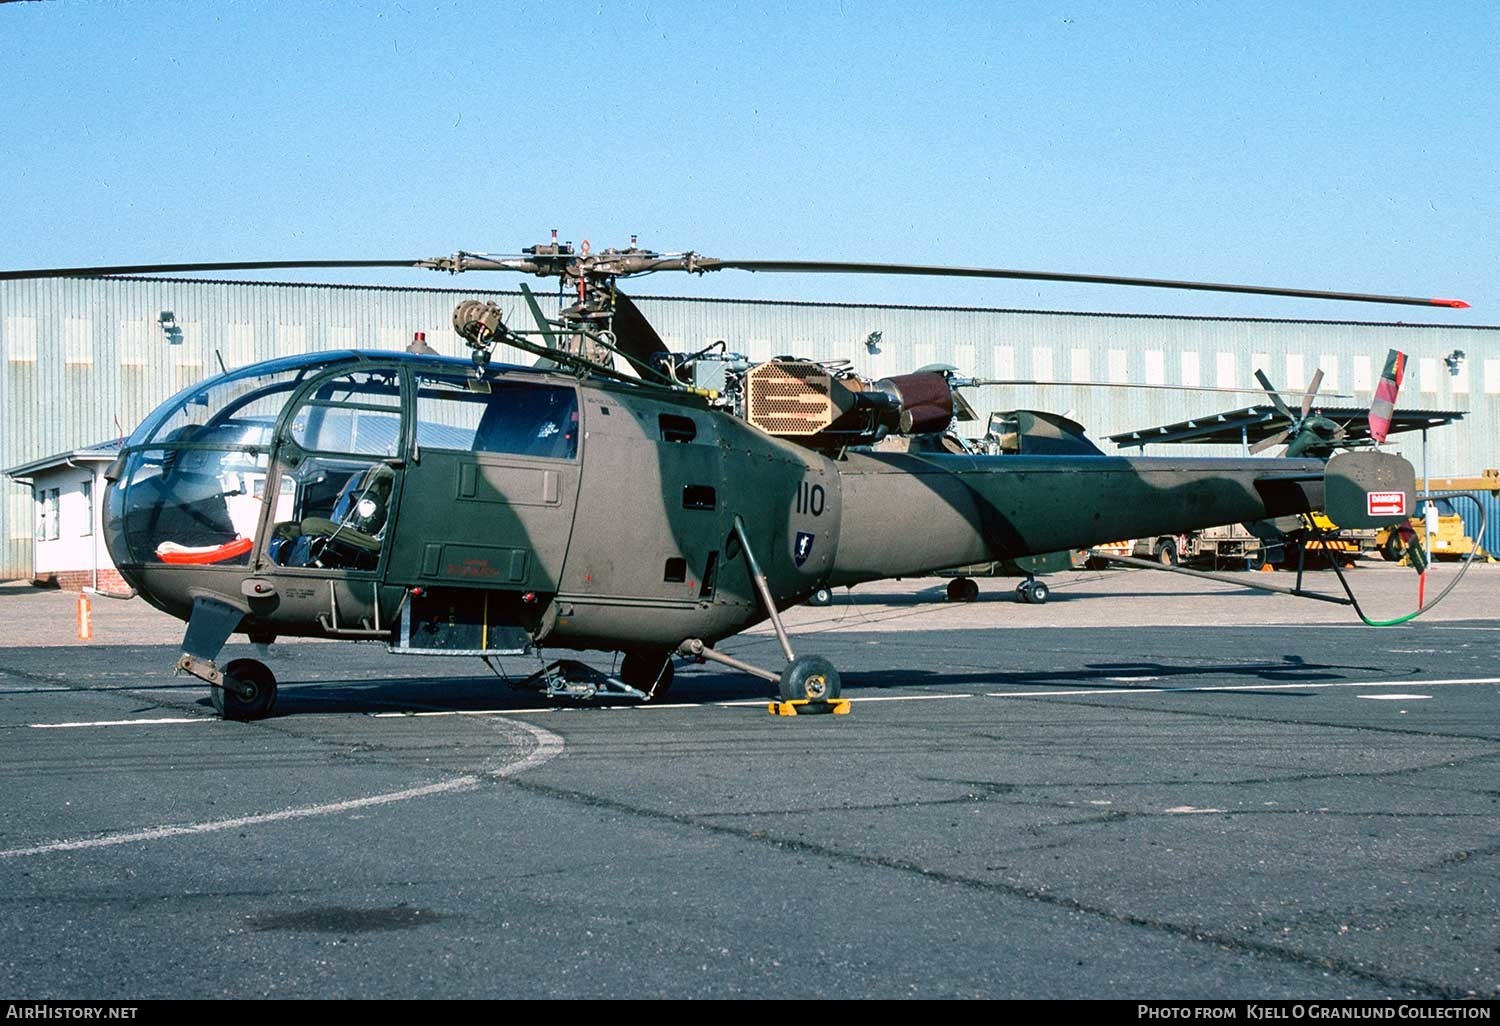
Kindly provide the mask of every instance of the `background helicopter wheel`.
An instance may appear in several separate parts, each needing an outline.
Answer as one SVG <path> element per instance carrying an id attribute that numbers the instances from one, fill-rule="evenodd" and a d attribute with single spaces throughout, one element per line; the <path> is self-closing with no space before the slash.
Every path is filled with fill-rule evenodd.
<path id="1" fill-rule="evenodd" d="M 670 690 L 674 675 L 674 667 L 669 649 L 646 649 L 627 652 L 620 663 L 619 679 L 630 686 L 644 692 L 652 698 L 660 698 Z"/>
<path id="2" fill-rule="evenodd" d="M 236 691 L 218 687 L 211 688 L 211 699 L 214 709 L 226 720 L 249 721 L 266 717 L 273 711 L 277 695 L 277 687 L 274 675 L 266 665 L 255 659 L 238 659 L 230 662 L 224 669 L 226 684 L 247 683 L 255 689 L 251 698 L 244 698 Z"/>
<path id="3" fill-rule="evenodd" d="M 838 672 L 828 660 L 818 656 L 804 656 L 796 659 L 781 673 L 779 681 L 779 693 L 783 701 L 805 700 L 820 701 L 831 701 L 840 697 L 841 681 Z"/>
<path id="4" fill-rule="evenodd" d="M 948 600 L 954 602 L 972 602 L 977 600 L 979 596 L 979 585 L 971 578 L 959 577 L 949 582 L 946 591 Z"/>
<path id="5" fill-rule="evenodd" d="M 1044 604 L 1047 600 L 1050 594 L 1050 590 L 1045 583 L 1038 581 L 1028 582 L 1028 596 L 1026 600 L 1034 604 Z"/>
<path id="6" fill-rule="evenodd" d="M 824 607 L 830 605 L 833 599 L 833 594 L 830 588 L 826 587 L 818 587 L 807 600 L 807 604 L 816 607 Z"/>

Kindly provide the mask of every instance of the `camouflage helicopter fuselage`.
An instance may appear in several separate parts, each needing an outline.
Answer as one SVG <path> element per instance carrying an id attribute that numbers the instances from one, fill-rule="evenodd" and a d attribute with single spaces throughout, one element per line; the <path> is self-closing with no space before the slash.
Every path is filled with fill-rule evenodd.
<path id="1" fill-rule="evenodd" d="M 611 650 L 671 650 L 690 637 L 713 643 L 766 617 L 739 540 L 743 531 L 779 609 L 800 602 L 815 590 L 1093 544 L 1118 537 L 1160 534 L 1307 511 L 1322 505 L 1322 461 L 816 451 L 773 436 L 699 401 L 610 382 L 506 366 L 477 373 L 464 361 L 400 354 L 343 352 L 273 361 L 206 382 L 170 400 L 127 441 L 107 493 L 107 543 L 123 575 L 149 602 L 185 620 L 205 601 L 254 640 L 286 635 L 389 639 L 405 604 L 422 601 L 425 616 L 441 616 L 440 598 L 483 601 L 485 622 L 537 646 Z"/>

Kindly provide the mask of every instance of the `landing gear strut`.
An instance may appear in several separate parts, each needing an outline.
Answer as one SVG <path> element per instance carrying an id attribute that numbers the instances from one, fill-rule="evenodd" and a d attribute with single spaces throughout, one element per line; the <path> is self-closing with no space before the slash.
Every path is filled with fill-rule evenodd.
<path id="1" fill-rule="evenodd" d="M 734 530 L 749 569 L 751 579 L 771 622 L 788 665 L 780 674 L 746 663 L 717 651 L 700 639 L 686 639 L 677 647 L 678 654 L 701 661 L 710 660 L 734 668 L 775 684 L 781 701 L 772 703 L 769 711 L 781 715 L 798 715 L 798 711 L 846 713 L 851 709 L 848 701 L 839 700 L 841 682 L 838 672 L 828 660 L 815 656 L 798 657 L 794 654 L 768 584 L 752 551 L 741 518 L 734 516 Z"/>
<path id="2" fill-rule="evenodd" d="M 255 659 L 236 659 L 220 670 L 214 661 L 229 637 L 245 617 L 244 611 L 213 599 L 201 597 L 195 599 L 184 636 L 181 655 L 176 665 L 178 671 L 192 674 L 210 685 L 210 699 L 215 710 L 225 719 L 243 721 L 262 719 L 272 713 L 277 697 L 276 678 L 265 664 Z"/>

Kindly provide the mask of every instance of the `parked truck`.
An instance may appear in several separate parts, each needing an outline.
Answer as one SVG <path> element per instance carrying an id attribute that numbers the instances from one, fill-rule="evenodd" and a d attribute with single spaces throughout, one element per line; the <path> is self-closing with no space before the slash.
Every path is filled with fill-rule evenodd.
<path id="1" fill-rule="evenodd" d="M 1152 560 L 1166 567 L 1189 563 L 1207 565 L 1214 569 L 1257 569 L 1266 562 L 1268 555 L 1266 543 L 1244 525 L 1232 524 L 1179 534 L 1120 540 L 1094 546 L 1091 551 L 1090 566 L 1096 569 L 1108 564 L 1107 557 L 1123 557 Z"/>

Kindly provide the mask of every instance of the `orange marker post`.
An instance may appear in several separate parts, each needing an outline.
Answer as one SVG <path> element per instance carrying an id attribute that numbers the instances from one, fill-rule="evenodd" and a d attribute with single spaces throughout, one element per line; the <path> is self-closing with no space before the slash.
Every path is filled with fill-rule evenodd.
<path id="1" fill-rule="evenodd" d="M 91 603 L 89 598 L 86 594 L 80 593 L 77 602 L 77 635 L 79 640 L 86 641 L 91 640 L 92 636 L 91 613 Z"/>

